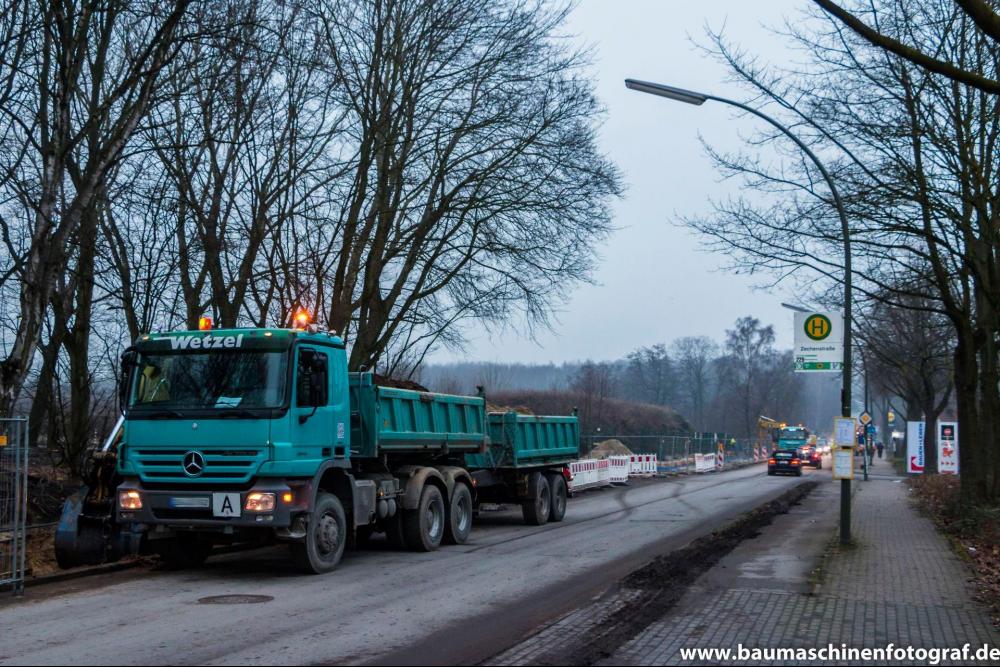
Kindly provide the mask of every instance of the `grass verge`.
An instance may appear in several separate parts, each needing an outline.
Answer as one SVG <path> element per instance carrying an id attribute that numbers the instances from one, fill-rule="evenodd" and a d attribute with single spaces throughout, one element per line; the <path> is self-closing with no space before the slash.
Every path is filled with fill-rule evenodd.
<path id="1" fill-rule="evenodd" d="M 909 483 L 918 506 L 923 513 L 931 518 L 939 530 L 948 540 L 960 558 L 969 562 L 975 573 L 975 597 L 988 608 L 994 626 L 1000 626 L 1000 507 L 963 507 L 960 501 L 959 482 L 957 476 L 939 475 L 921 475 L 910 479 Z"/>

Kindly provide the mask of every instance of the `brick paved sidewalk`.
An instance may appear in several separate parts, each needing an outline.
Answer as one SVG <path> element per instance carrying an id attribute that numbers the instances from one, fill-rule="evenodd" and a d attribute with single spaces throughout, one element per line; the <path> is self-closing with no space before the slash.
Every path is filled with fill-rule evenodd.
<path id="1" fill-rule="evenodd" d="M 957 557 L 929 520 L 918 514 L 908 497 L 908 489 L 886 460 L 875 460 L 870 482 L 854 481 L 853 530 L 857 547 L 829 553 L 816 594 L 811 595 L 800 587 L 777 591 L 772 577 L 734 576 L 726 587 L 709 591 L 692 589 L 669 614 L 620 648 L 605 664 L 698 664 L 681 661 L 680 649 L 689 647 L 736 648 L 738 643 L 746 647 L 823 647 L 829 643 L 838 646 L 880 648 L 890 643 L 900 646 L 956 648 L 970 642 L 974 650 L 985 643 L 1000 648 L 1000 636 L 991 625 L 986 612 L 970 599 L 971 569 Z M 739 561 L 740 553 L 756 539 L 737 548 L 729 557 Z M 834 500 L 831 481 L 822 496 Z M 759 540 L 770 540 L 770 528 L 765 530 Z M 826 511 L 837 513 L 835 504 Z"/>

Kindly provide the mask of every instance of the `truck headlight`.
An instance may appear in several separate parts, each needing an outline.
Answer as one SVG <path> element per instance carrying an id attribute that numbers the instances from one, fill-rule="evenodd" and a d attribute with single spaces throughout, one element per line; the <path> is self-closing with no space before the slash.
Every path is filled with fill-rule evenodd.
<path id="1" fill-rule="evenodd" d="M 125 490 L 119 492 L 119 509 L 131 511 L 134 510 L 141 510 L 143 506 L 141 495 L 137 490 Z"/>
<path id="2" fill-rule="evenodd" d="M 244 508 L 244 511 L 251 512 L 270 512 L 274 510 L 276 498 L 274 493 L 264 492 L 252 492 L 247 495 Z"/>

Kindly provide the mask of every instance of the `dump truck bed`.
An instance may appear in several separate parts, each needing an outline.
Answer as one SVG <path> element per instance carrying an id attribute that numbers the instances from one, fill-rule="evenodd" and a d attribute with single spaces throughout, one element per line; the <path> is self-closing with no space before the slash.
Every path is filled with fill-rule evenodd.
<path id="1" fill-rule="evenodd" d="M 372 375 L 368 373 L 349 373 L 349 389 L 351 408 L 351 456 L 358 458 L 373 458 L 386 454 L 400 454 L 438 450 L 443 452 L 462 453 L 482 451 L 487 440 L 485 402 L 483 398 L 425 392 L 374 385 Z"/>
<path id="2" fill-rule="evenodd" d="M 470 470 L 483 469 L 516 469 L 567 463 L 579 458 L 579 426 L 577 416 L 545 416 L 525 415 L 514 412 L 501 413 L 489 413 L 487 417 L 490 440 L 490 445 L 486 453 L 466 454 L 466 465 Z"/>

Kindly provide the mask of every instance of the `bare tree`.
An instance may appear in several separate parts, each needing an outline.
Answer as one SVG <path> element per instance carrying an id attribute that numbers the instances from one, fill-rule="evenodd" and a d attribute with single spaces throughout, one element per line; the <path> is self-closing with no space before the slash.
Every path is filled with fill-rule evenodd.
<path id="1" fill-rule="evenodd" d="M 1000 134 L 1000 104 L 997 97 L 930 73 L 858 37 L 837 21 L 820 14 L 825 30 L 805 20 L 789 27 L 788 32 L 812 57 L 811 69 L 793 72 L 772 71 L 717 37 L 714 46 L 739 80 L 749 85 L 761 105 L 770 104 L 829 161 L 848 207 L 855 258 L 854 286 L 863 298 L 940 313 L 950 322 L 956 336 L 953 356 L 959 421 L 964 425 L 962 494 L 965 502 L 991 502 L 1000 496 L 1000 455 L 996 446 L 1000 404 L 997 332 L 1000 328 L 997 217 L 997 155 L 993 149 Z M 776 169 L 757 157 L 712 153 L 723 168 L 755 189 L 773 194 L 766 205 L 739 200 L 719 204 L 713 218 L 690 222 L 737 259 L 737 264 L 781 279 L 790 275 L 821 276 L 820 293 L 844 279 L 837 259 L 843 240 L 829 199 L 812 167 L 790 152 Z M 885 33 L 912 37 L 950 61 L 996 78 L 1000 47 L 973 25 L 972 19 L 945 0 L 925 0 L 905 5 L 888 0 L 870 6 Z M 775 134 L 760 137 L 765 144 L 775 141 Z"/>
<path id="2" fill-rule="evenodd" d="M 656 405 L 671 405 L 676 390 L 673 363 L 664 344 L 657 344 L 650 347 L 644 347 L 632 352 L 627 356 L 628 364 L 626 375 L 627 386 L 622 388 L 635 400 Z"/>
<path id="3" fill-rule="evenodd" d="M 683 402 L 682 412 L 688 415 L 689 419 L 696 430 L 703 431 L 708 428 L 706 409 L 709 404 L 712 378 L 712 362 L 718 353 L 718 345 L 708 337 L 702 336 L 683 337 L 675 341 L 672 346 L 677 378 L 677 391 Z"/>
<path id="4" fill-rule="evenodd" d="M 867 359 L 868 371 L 876 384 L 885 393 L 901 397 L 906 405 L 906 420 L 917 420 L 923 415 L 927 433 L 935 433 L 936 420 L 948 405 L 953 395 L 953 352 L 955 345 L 954 330 L 949 321 L 929 308 L 929 304 L 911 303 L 908 309 L 885 303 L 873 302 L 863 316 L 863 326 L 858 329 L 858 337 Z M 932 474 L 937 473 L 937 449 L 932 446 L 925 449 L 925 473 Z"/>
<path id="5" fill-rule="evenodd" d="M 911 32 L 902 36 L 882 31 L 879 26 L 879 12 L 868 3 L 856 3 L 856 9 L 851 11 L 830 0 L 812 0 L 821 8 L 874 46 L 884 49 L 928 71 L 945 76 L 959 83 L 974 87 L 987 93 L 1000 94 L 1000 80 L 968 67 L 963 63 L 943 59 L 938 51 L 918 38 L 912 39 L 921 26 L 914 23 Z M 955 0 L 955 12 L 964 12 L 986 36 L 995 41 L 1000 41 L 1000 16 L 991 4 L 983 0 Z M 862 17 L 868 15 L 876 27 L 869 26 Z M 899 11 L 904 9 L 904 2 L 897 4 Z"/>
<path id="6" fill-rule="evenodd" d="M 376 361 L 419 305 L 435 324 L 471 319 L 499 325 L 518 310 L 535 322 L 544 322 L 551 302 L 563 296 L 569 283 L 587 278 L 593 261 L 593 244 L 610 230 L 607 201 L 621 191 L 616 170 L 597 150 L 593 127 L 601 112 L 584 71 L 588 56 L 554 40 L 568 11 L 531 0 L 372 1 L 328 0 L 318 10 L 342 105 L 349 112 L 345 152 L 353 156 L 352 176 L 344 182 L 339 234 L 328 273 L 331 279 L 321 301 L 329 325 L 351 338 L 350 366 L 356 368 Z"/>
<path id="7" fill-rule="evenodd" d="M 14 3 L 13 19 L 27 31 L 27 40 L 8 34 L 0 64 L 0 81 L 6 82 L 6 103 L 0 105 L 0 134 L 5 142 L 0 156 L 5 206 L 0 222 L 4 238 L 21 237 L 13 262 L 19 285 L 19 319 L 9 351 L 0 364 L 0 414 L 9 414 L 30 370 L 52 294 L 72 253 L 71 242 L 85 216 L 94 214 L 108 173 L 136 131 L 154 96 L 160 72 L 175 54 L 184 29 L 180 28 L 189 1 L 138 4 L 111 0 L 77 2 Z"/>
<path id="8" fill-rule="evenodd" d="M 740 436 L 751 437 L 755 432 L 758 416 L 763 413 L 769 388 L 766 376 L 766 370 L 773 358 L 774 331 L 772 326 L 762 326 L 758 319 L 748 316 L 739 319 L 734 323 L 734 328 L 726 331 L 725 351 L 726 355 L 723 361 L 723 382 L 726 386 L 726 391 L 736 397 L 735 403 L 740 419 Z"/>

